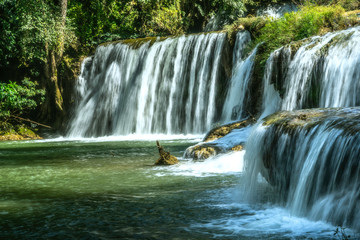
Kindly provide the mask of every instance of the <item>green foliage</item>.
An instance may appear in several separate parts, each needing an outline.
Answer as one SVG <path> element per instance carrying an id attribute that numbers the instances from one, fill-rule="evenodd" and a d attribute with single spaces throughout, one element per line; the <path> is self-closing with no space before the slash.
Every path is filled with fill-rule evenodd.
<path id="1" fill-rule="evenodd" d="M 159 6 L 159 9 L 153 9 L 151 12 L 151 19 L 144 24 L 141 30 L 145 35 L 178 35 L 184 33 L 183 26 L 182 14 L 180 10 L 179 4 L 174 5 L 170 5 L 169 7 Z"/>
<path id="2" fill-rule="evenodd" d="M 119 39 L 140 37 L 141 36 L 164 35 L 183 33 L 183 25 L 182 18 L 183 12 L 181 11 L 179 1 L 155 0 L 126 0 L 122 1 L 114 0 L 84 0 L 82 1 L 79 0 L 70 2 L 68 14 L 69 18 L 77 25 L 76 34 L 81 42 L 88 46 L 96 45 L 102 42 L 111 41 Z"/>
<path id="3" fill-rule="evenodd" d="M 121 1 L 115 0 L 75 0 L 70 1 L 68 15 L 71 20 L 77 26 L 75 32 L 81 43 L 90 46 L 96 45 L 103 42 L 124 39 L 151 36 L 178 35 L 190 31 L 200 31 L 204 25 L 213 16 L 218 15 L 230 21 L 235 20 L 244 13 L 245 9 L 243 0 L 212 0 L 208 1 L 200 0 L 125 0 Z"/>
<path id="4" fill-rule="evenodd" d="M 16 10 L 14 1 L 10 0 L 4 0 L 0 2 L 0 59 L 0 67 L 7 67 L 12 59 L 16 58 L 18 52 L 17 48 L 16 43 L 18 36 L 18 32 L 13 30 L 17 28 L 18 23 L 16 13 L 15 15 Z"/>
<path id="5" fill-rule="evenodd" d="M 48 55 L 48 51 L 54 51 L 59 54 L 60 37 L 65 31 L 65 45 L 69 44 L 73 44 L 76 40 L 75 36 L 72 32 L 71 22 L 67 22 L 66 29 L 62 29 L 59 7 L 45 1 L 27 0 L 19 0 L 17 6 L 17 13 L 20 21 L 19 36 L 19 47 L 21 55 L 21 60 L 20 65 L 28 66 L 33 64 L 40 65 L 48 61 L 47 57 Z"/>
<path id="6" fill-rule="evenodd" d="M 12 69 L 23 69 L 27 76 L 37 77 L 42 71 L 44 64 L 48 61 L 47 56 L 49 50 L 59 54 L 60 48 L 60 36 L 64 34 L 65 47 L 76 45 L 76 38 L 73 32 L 73 28 L 70 20 L 67 21 L 65 30 L 63 28 L 60 17 L 60 10 L 59 6 L 54 5 L 53 1 L 43 0 L 20 0 L 16 1 L 8 0 L 0 1 L 0 33 L 2 37 L 0 39 L 0 68 L 10 67 L 10 62 Z"/>
<path id="7" fill-rule="evenodd" d="M 185 29 L 196 30 L 200 30 L 212 17 L 216 17 L 221 19 L 226 22 L 231 22 L 243 15 L 246 9 L 244 5 L 246 1 L 242 0 L 213 0 L 209 1 L 197 0 L 181 0 L 181 10 L 184 12 L 185 16 L 184 22 L 186 26 Z"/>
<path id="8" fill-rule="evenodd" d="M 256 41 L 257 43 L 264 42 L 265 48 L 264 56 L 262 61 L 265 61 L 271 52 L 276 49 L 293 41 L 301 40 L 301 39 L 324 33 L 328 31 L 337 30 L 346 27 L 346 19 L 343 15 L 345 11 L 341 6 L 306 6 L 297 12 L 286 13 L 282 18 L 275 20 L 268 19 L 269 21 L 259 32 L 259 36 Z"/>
<path id="9" fill-rule="evenodd" d="M 236 32 L 246 29 L 251 33 L 253 40 L 251 44 L 247 48 L 244 52 L 249 52 L 257 45 L 259 45 L 255 61 L 253 76 L 255 84 L 260 84 L 263 77 L 266 61 L 274 50 L 291 43 L 292 50 L 296 51 L 303 39 L 316 35 L 322 35 L 330 31 L 341 30 L 359 23 L 359 21 L 355 14 L 344 13 L 345 11 L 340 5 L 326 6 L 315 6 L 311 4 L 307 4 L 297 12 L 286 13 L 282 18 L 276 19 L 260 17 L 256 17 L 240 18 L 231 25 L 226 26 L 225 29 L 228 33 L 229 40 L 233 43 Z"/>
<path id="10" fill-rule="evenodd" d="M 12 116 L 16 116 L 28 113 L 29 111 L 34 109 L 40 104 L 44 101 L 45 90 L 40 89 L 36 89 L 37 83 L 33 82 L 28 79 L 24 79 L 22 82 L 22 85 L 19 85 L 14 82 L 6 83 L 0 83 L 0 119 L 6 119 Z"/>
<path id="11" fill-rule="evenodd" d="M 360 2 L 357 0 L 300 0 L 299 3 L 299 4 L 306 5 L 311 5 L 315 6 L 315 5 L 319 6 L 323 6 L 338 5 L 342 7 L 346 10 L 348 11 L 351 10 L 359 9 L 360 5 Z"/>

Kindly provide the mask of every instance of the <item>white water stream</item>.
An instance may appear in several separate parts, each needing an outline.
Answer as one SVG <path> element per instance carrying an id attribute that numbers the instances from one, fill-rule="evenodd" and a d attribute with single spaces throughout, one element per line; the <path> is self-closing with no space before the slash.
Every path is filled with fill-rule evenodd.
<path id="1" fill-rule="evenodd" d="M 218 85 L 221 56 L 226 36 L 222 33 L 185 36 L 144 43 L 138 49 L 122 43 L 99 46 L 94 57 L 85 61 L 82 73 L 79 79 L 78 90 L 80 98 L 68 132 L 68 137 L 84 137 L 95 136 L 161 133 L 170 134 L 195 134 L 202 133 L 209 129 L 215 118 L 215 105 L 216 83 Z"/>

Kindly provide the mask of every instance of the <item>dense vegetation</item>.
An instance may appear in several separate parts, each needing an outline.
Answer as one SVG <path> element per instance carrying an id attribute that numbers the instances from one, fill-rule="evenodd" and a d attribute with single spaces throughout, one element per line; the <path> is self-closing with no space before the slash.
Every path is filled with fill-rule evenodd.
<path id="1" fill-rule="evenodd" d="M 222 23 L 234 23 L 226 28 L 230 33 L 245 28 L 249 30 L 255 39 L 254 44 L 264 42 L 261 53 L 257 59 L 263 64 L 270 52 L 274 49 L 284 44 L 327 31 L 339 29 L 349 25 L 351 21 L 344 17 L 344 9 L 349 10 L 359 9 L 359 0 L 314 0 L 310 3 L 300 0 L 295 2 L 306 6 L 296 13 L 290 13 L 278 20 L 253 17 L 257 8 L 270 3 L 275 3 L 284 0 L 121 0 L 16 0 L 1 0 L 0 5 L 0 108 L 0 122 L 11 122 L 12 116 L 23 116 L 59 127 L 71 102 L 70 91 L 82 56 L 87 55 L 101 42 L 135 37 L 174 35 L 201 31 L 210 20 L 216 18 L 221 19 Z M 317 7 L 316 5 L 330 5 L 325 7 Z"/>

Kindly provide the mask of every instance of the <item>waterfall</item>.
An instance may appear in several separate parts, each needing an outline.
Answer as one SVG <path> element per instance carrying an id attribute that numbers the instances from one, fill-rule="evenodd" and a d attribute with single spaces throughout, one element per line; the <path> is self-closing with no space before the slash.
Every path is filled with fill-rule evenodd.
<path id="1" fill-rule="evenodd" d="M 291 46 L 285 46 L 273 52 L 268 60 L 264 80 L 264 107 L 264 111 L 268 113 L 274 112 L 278 110 L 291 110 L 315 107 L 348 107 L 360 105 L 360 67 L 360 27 L 355 27 L 346 30 L 327 34 L 321 37 L 317 36 L 303 41 L 304 42 L 295 54 Z M 280 100 L 273 91 L 275 88 L 279 94 Z M 270 100 L 268 96 L 273 96 L 275 99 Z"/>
<path id="2" fill-rule="evenodd" d="M 233 55 L 233 66 L 232 76 L 230 81 L 230 85 L 227 89 L 227 94 L 222 113 L 222 122 L 228 122 L 232 120 L 238 120 L 245 116 L 244 108 L 246 103 L 246 97 L 248 94 L 248 87 L 249 81 L 251 77 L 252 72 L 254 63 L 254 59 L 257 51 L 257 47 L 252 51 L 250 55 L 246 58 L 243 57 L 243 51 L 246 46 L 251 40 L 249 32 L 245 31 L 246 32 L 238 32 L 236 40 Z"/>
<path id="3" fill-rule="evenodd" d="M 360 112 L 360 108 L 340 108 L 342 109 L 310 110 L 301 110 L 294 112 L 288 112 L 278 113 L 261 121 L 253 132 L 248 142 L 246 154 L 247 170 L 252 179 L 251 187 L 255 188 L 259 171 L 278 191 L 281 199 L 293 214 L 308 217 L 314 220 L 321 220 L 348 227 L 360 229 L 360 169 L 359 161 L 360 157 Z M 305 121 L 301 122 L 305 115 L 309 117 Z"/>
<path id="4" fill-rule="evenodd" d="M 174 134 L 202 133 L 210 128 L 218 115 L 215 102 L 217 90 L 216 89 L 223 77 L 221 60 L 226 37 L 226 33 L 211 33 L 174 38 L 145 40 L 140 45 L 135 39 L 133 43 L 127 41 L 119 42 L 115 44 L 103 45 L 98 47 L 93 58 L 87 59 L 83 66 L 77 90 L 79 97 L 69 126 L 68 137 L 79 137 L 157 133 Z"/>
<path id="5" fill-rule="evenodd" d="M 270 183 L 279 194 L 279 202 L 285 206 L 295 215 L 308 217 L 314 220 L 320 220 L 343 226 L 360 229 L 360 166 L 359 162 L 360 156 L 360 112 L 359 108 L 348 108 L 360 105 L 360 27 L 354 27 L 346 30 L 331 33 L 302 40 L 298 43 L 283 47 L 273 52 L 267 60 L 263 80 L 263 107 L 260 119 L 253 129 L 247 142 L 245 158 L 246 171 L 249 176 L 248 189 L 250 189 L 248 199 L 254 199 L 258 193 L 256 187 L 259 182 L 259 172 Z M 300 109 L 318 107 L 327 109 L 304 110 Z M 272 115 L 268 115 L 281 110 L 285 110 Z M 342 107 L 333 109 L 328 107 Z"/>

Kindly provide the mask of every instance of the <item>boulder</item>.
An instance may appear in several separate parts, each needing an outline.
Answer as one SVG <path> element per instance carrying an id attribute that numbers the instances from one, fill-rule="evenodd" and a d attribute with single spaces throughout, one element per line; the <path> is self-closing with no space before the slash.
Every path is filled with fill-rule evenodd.
<path id="1" fill-rule="evenodd" d="M 224 153 L 232 151 L 239 151 L 243 150 L 247 137 L 250 132 L 251 126 L 255 121 L 254 117 L 248 119 L 234 122 L 217 127 L 209 131 L 206 135 L 202 142 L 188 148 L 185 152 L 184 157 L 189 158 L 196 160 L 204 160 L 212 156 L 214 156 L 220 153 Z"/>

